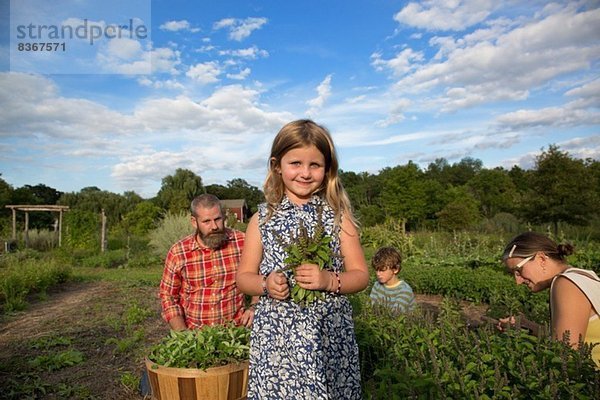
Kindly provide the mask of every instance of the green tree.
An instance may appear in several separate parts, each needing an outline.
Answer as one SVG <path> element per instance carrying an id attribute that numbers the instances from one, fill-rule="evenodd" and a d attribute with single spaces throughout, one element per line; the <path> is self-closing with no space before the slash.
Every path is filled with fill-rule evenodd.
<path id="1" fill-rule="evenodd" d="M 11 217 L 12 215 L 11 210 L 5 207 L 7 205 L 11 205 L 12 201 L 12 194 L 14 190 L 12 186 L 2 179 L 0 173 L 0 236 L 8 236 L 11 231 Z"/>
<path id="2" fill-rule="evenodd" d="M 487 218 L 491 218 L 498 213 L 503 212 L 511 212 L 516 202 L 518 194 L 515 186 L 512 180 L 504 169 L 500 168 L 490 170 L 485 168 L 468 181 L 467 185 L 473 195 L 479 202 L 482 215 Z"/>
<path id="3" fill-rule="evenodd" d="M 62 192 L 43 184 L 38 184 L 34 186 L 26 185 L 24 187 L 29 190 L 33 198 L 34 204 L 43 205 L 55 205 L 61 196 Z"/>
<path id="4" fill-rule="evenodd" d="M 465 184 L 478 173 L 482 170 L 482 161 L 480 160 L 469 157 L 464 157 L 460 162 L 450 165 L 445 158 L 438 158 L 432 163 L 430 163 L 425 173 L 428 178 L 436 180 L 445 188 L 452 186 L 461 186 Z"/>
<path id="5" fill-rule="evenodd" d="M 136 205 L 134 209 L 126 214 L 123 219 L 121 225 L 125 230 L 127 232 L 135 235 L 142 236 L 146 235 L 150 231 L 156 228 L 161 219 L 162 209 L 149 201 L 142 201 Z"/>
<path id="6" fill-rule="evenodd" d="M 435 161 L 429 164 L 425 172 L 425 176 L 430 179 L 434 180 L 441 184 L 444 188 L 450 185 L 451 180 L 450 175 L 450 166 L 448 162 L 445 158 L 436 158 Z"/>
<path id="7" fill-rule="evenodd" d="M 450 184 L 454 186 L 461 186 L 465 185 L 468 181 L 478 174 L 482 169 L 482 160 L 476 159 L 469 157 L 465 157 L 458 163 L 453 164 L 450 170 Z"/>
<path id="8" fill-rule="evenodd" d="M 423 173 L 417 165 L 410 160 L 405 166 L 397 166 L 393 168 L 386 168 L 380 172 L 382 189 L 381 196 L 382 206 L 385 211 L 387 216 L 406 222 L 409 228 L 414 227 L 425 218 L 426 214 L 427 197 L 426 186 Z"/>
<path id="9" fill-rule="evenodd" d="M 162 179 L 162 185 L 155 199 L 157 205 L 165 210 L 174 213 L 186 212 L 189 213 L 190 204 L 194 197 L 206 192 L 201 178 L 191 171 L 186 169 L 178 168 L 173 175 L 169 175 Z"/>
<path id="10" fill-rule="evenodd" d="M 437 214 L 439 221 L 439 226 L 443 229 L 454 231 L 466 229 L 473 226 L 480 220 L 479 207 L 479 203 L 468 191 L 465 185 L 461 187 L 452 187 L 448 189 L 444 195 L 446 199 L 446 205 Z"/>
<path id="11" fill-rule="evenodd" d="M 385 221 L 385 214 L 381 206 L 381 185 L 379 176 L 365 172 L 357 173 L 350 171 L 340 171 L 339 175 L 343 185 L 348 195 L 357 218 L 363 226 L 372 226 Z"/>
<path id="12" fill-rule="evenodd" d="M 546 152 L 542 149 L 542 154 L 536 157 L 535 167 L 531 176 L 527 198 L 524 204 L 524 211 L 530 221 L 536 223 L 551 223 L 555 234 L 558 234 L 558 222 L 564 222 L 576 225 L 586 225 L 593 217 L 598 215 L 598 193 L 597 186 L 593 184 L 595 177 L 590 168 L 586 168 L 586 163 L 582 160 L 573 158 L 566 152 L 560 151 L 559 147 L 551 144 Z"/>
<path id="13" fill-rule="evenodd" d="M 135 207 L 136 202 L 142 198 L 130 192 L 126 192 L 126 196 L 117 194 L 99 189 L 98 187 L 93 186 L 84 188 L 79 192 L 63 193 L 58 202 L 59 204 L 69 206 L 71 210 L 78 210 L 90 212 L 100 215 L 103 209 L 107 218 L 108 228 L 117 226 L 126 213 Z"/>

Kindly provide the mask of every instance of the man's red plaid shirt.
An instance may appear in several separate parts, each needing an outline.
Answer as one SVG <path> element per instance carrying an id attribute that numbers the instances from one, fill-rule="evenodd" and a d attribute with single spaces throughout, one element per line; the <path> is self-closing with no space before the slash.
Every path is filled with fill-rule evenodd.
<path id="1" fill-rule="evenodd" d="M 239 325 L 243 311 L 244 295 L 237 289 L 235 278 L 244 242 L 244 233 L 226 228 L 227 240 L 225 244 L 218 249 L 214 250 L 200 246 L 195 239 L 195 234 L 186 237 L 172 246 L 167 255 L 165 262 L 165 267 L 160 286 L 160 294 L 162 309 L 162 316 L 167 322 L 176 316 L 183 316 L 189 329 L 198 328 L 204 325 L 210 325 L 226 323 L 232 321 Z"/>

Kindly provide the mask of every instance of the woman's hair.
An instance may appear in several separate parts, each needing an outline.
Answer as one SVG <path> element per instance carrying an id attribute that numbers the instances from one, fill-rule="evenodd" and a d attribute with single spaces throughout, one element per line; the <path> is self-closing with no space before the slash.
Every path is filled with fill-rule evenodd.
<path id="1" fill-rule="evenodd" d="M 509 258 L 516 257 L 525 258 L 533 255 L 538 252 L 542 252 L 552 259 L 563 262 L 565 261 L 567 256 L 573 254 L 575 248 L 570 244 L 558 244 L 546 236 L 535 232 L 525 232 L 512 239 L 507 245 L 503 253 L 502 260 L 505 261 Z"/>
<path id="2" fill-rule="evenodd" d="M 377 250 L 372 259 L 372 267 L 377 271 L 383 271 L 389 269 L 393 270 L 397 269 L 399 271 L 401 268 L 402 257 L 400 253 L 396 248 L 392 247 L 382 247 Z"/>
<path id="3" fill-rule="evenodd" d="M 268 163 L 268 172 L 263 187 L 263 192 L 271 214 L 284 197 L 285 189 L 281 175 L 278 171 L 283 156 L 291 150 L 298 148 L 314 145 L 323 155 L 325 159 L 325 175 L 321 185 L 314 194 L 320 194 L 334 210 L 336 224 L 340 225 L 342 216 L 349 219 L 356 225 L 352 212 L 350 201 L 338 175 L 338 162 L 333 142 L 329 132 L 326 128 L 317 124 L 311 120 L 304 119 L 290 122 L 282 127 L 274 139 Z"/>

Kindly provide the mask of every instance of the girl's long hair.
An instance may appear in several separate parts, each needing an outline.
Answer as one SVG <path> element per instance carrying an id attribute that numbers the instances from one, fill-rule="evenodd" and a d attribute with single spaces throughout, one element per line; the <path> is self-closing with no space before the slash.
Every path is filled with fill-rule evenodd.
<path id="1" fill-rule="evenodd" d="M 357 223 L 354 218 L 350 201 L 338 175 L 338 161 L 333 141 L 329 132 L 326 128 L 317 124 L 311 120 L 303 119 L 290 122 L 283 126 L 274 139 L 272 146 L 268 164 L 268 172 L 263 186 L 263 190 L 268 207 L 270 216 L 284 197 L 285 189 L 281 175 L 278 171 L 280 167 L 282 157 L 289 151 L 297 148 L 314 145 L 323 155 L 325 159 L 325 175 L 321 185 L 314 194 L 321 195 L 332 208 L 335 214 L 335 223 L 340 227 L 342 216 L 349 219 L 357 227 Z"/>

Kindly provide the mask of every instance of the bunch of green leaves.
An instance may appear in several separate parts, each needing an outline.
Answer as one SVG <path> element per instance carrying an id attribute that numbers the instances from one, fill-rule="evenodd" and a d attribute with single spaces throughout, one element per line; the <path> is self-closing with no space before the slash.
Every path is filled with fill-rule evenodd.
<path id="1" fill-rule="evenodd" d="M 458 311 L 458 304 L 447 299 L 443 302 L 437 315 L 418 312 L 398 316 L 383 307 L 377 308 L 371 307 L 367 297 L 360 313 L 354 319 L 362 372 L 362 386 L 367 399 L 439 398 L 454 399 L 554 399 L 561 398 L 593 399 L 600 398 L 600 377 L 590 356 L 590 346 L 583 345 L 576 351 L 564 343 L 553 340 L 548 336 L 532 336 L 524 330 L 512 329 L 500 334 L 492 325 L 468 326 Z"/>
<path id="2" fill-rule="evenodd" d="M 250 331 L 244 327 L 229 325 L 215 325 L 213 326 L 205 326 L 199 329 L 180 331 L 173 331 L 160 342 L 152 347 L 148 356 L 149 360 L 165 367 L 206 369 L 244 361 L 249 358 L 249 343 Z"/>
<path id="3" fill-rule="evenodd" d="M 318 222 L 311 236 L 307 228 L 302 220 L 300 219 L 298 235 L 284 248 L 287 255 L 284 261 L 286 265 L 286 269 L 290 268 L 295 272 L 295 268 L 303 264 L 317 264 L 322 271 L 326 266 L 331 264 L 335 256 L 330 247 L 331 237 L 326 234 L 318 211 Z M 291 288 L 291 299 L 302 306 L 307 306 L 319 299 L 324 299 L 324 292 L 316 290 L 305 289 L 296 284 Z"/>

